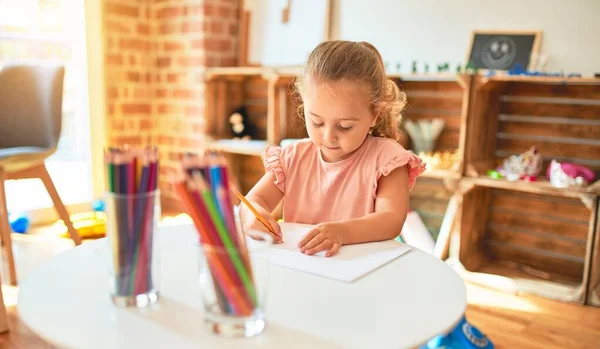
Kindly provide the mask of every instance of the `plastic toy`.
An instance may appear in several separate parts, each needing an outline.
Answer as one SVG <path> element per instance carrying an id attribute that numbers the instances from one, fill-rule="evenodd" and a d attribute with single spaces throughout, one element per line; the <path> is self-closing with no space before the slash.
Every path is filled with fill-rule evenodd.
<path id="1" fill-rule="evenodd" d="M 93 212 L 88 212 L 73 214 L 70 217 L 72 224 L 82 238 L 87 239 L 103 238 L 106 234 L 106 216 L 104 212 L 98 211 Z M 53 226 L 59 236 L 69 238 L 70 236 L 63 220 L 58 220 Z"/>
<path id="2" fill-rule="evenodd" d="M 495 170 L 488 170 L 487 174 L 488 176 L 489 177 L 495 179 L 499 179 L 503 177 L 501 173 L 499 171 Z"/>
<path id="3" fill-rule="evenodd" d="M 229 118 L 229 122 L 231 125 L 231 132 L 234 139 L 241 139 L 248 140 L 256 138 L 255 126 L 250 123 L 248 114 L 246 109 L 243 105 L 234 111 Z"/>
<path id="4" fill-rule="evenodd" d="M 513 155 L 503 160 L 503 166 L 500 170 L 501 174 L 506 177 L 510 181 L 515 181 L 521 179 L 526 179 L 532 182 L 538 176 L 542 169 L 542 157 L 536 147 L 532 146 L 529 150 L 519 155 Z"/>
<path id="5" fill-rule="evenodd" d="M 449 334 L 436 337 L 420 348 L 421 349 L 493 349 L 494 346 L 487 336 L 486 336 L 475 327 L 468 323 L 468 322 L 464 316 L 457 327 L 455 327 Z"/>
<path id="6" fill-rule="evenodd" d="M 20 212 L 17 212 L 13 213 L 9 213 L 8 219 L 12 230 L 16 233 L 22 233 L 20 234 L 26 233 L 29 227 L 30 223 L 30 221 L 28 217 L 25 213 Z"/>
<path id="7" fill-rule="evenodd" d="M 595 175 L 591 169 L 581 165 L 573 163 L 560 163 L 553 159 L 547 169 L 547 176 L 553 186 L 564 188 L 573 186 L 576 187 L 585 187 L 594 181 Z"/>
<path id="8" fill-rule="evenodd" d="M 103 200 L 97 199 L 92 202 L 92 207 L 94 211 L 99 212 L 104 212 L 105 210 L 105 203 Z"/>

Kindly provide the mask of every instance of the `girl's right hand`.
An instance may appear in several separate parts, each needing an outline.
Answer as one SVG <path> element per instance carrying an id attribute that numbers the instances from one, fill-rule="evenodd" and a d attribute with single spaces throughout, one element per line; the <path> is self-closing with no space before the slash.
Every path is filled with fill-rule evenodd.
<path id="1" fill-rule="evenodd" d="M 255 230 L 263 232 L 270 233 L 268 229 L 246 206 L 241 208 L 241 216 L 244 232 L 249 236 L 254 239 L 262 239 L 258 234 L 253 234 L 252 231 Z M 253 205 L 260 215 L 267 221 L 274 231 L 275 235 L 273 238 L 275 243 L 282 243 L 282 234 L 281 229 L 279 225 L 276 220 L 272 217 L 270 213 L 259 205 Z"/>

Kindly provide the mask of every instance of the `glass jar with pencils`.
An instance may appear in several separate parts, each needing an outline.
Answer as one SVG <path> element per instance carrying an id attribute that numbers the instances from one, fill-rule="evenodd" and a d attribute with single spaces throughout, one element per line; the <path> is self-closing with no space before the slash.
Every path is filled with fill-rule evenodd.
<path id="1" fill-rule="evenodd" d="M 234 215 L 227 168 L 223 158 L 215 156 L 187 158 L 184 162 L 184 169 L 176 179 L 174 185 L 176 193 L 186 212 L 192 219 L 198 233 L 198 241 L 197 245 L 199 283 L 203 306 L 204 323 L 209 331 L 216 335 L 228 337 L 251 337 L 262 333 L 266 324 L 264 309 L 269 267 L 267 254 L 273 240 L 270 234 L 253 233 L 254 239 L 247 238 Z"/>
<path id="2" fill-rule="evenodd" d="M 158 156 L 155 147 L 141 150 L 112 148 L 105 154 L 107 173 L 107 190 L 105 194 L 107 227 L 107 237 L 109 249 L 109 292 L 114 304 L 123 307 L 144 307 L 158 302 L 159 264 L 159 246 L 156 235 L 157 227 L 160 217 L 160 193 L 157 188 L 158 178 Z"/>

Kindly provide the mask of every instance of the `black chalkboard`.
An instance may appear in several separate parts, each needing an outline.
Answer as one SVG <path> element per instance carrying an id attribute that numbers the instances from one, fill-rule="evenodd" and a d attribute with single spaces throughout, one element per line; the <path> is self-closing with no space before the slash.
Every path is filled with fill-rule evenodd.
<path id="1" fill-rule="evenodd" d="M 536 52 L 539 46 L 540 32 L 522 33 L 474 33 L 467 61 L 467 63 L 471 62 L 474 67 L 478 69 L 501 70 L 511 70 L 518 64 L 523 69 L 531 68 L 532 53 Z"/>

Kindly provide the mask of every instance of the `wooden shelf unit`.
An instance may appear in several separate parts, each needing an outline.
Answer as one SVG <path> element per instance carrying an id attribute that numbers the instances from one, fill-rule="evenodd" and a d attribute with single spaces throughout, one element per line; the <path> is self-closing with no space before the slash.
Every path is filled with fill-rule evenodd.
<path id="1" fill-rule="evenodd" d="M 470 96 L 472 75 L 443 74 L 434 74 L 430 75 L 388 75 L 407 95 L 407 105 L 402 118 L 414 121 L 441 118 L 446 123 L 433 151 L 457 153 L 457 162 L 449 169 L 438 168 L 429 169 L 419 178 L 410 196 L 409 206 L 417 212 L 437 244 L 446 245 L 450 235 L 450 230 L 441 231 L 445 219 L 451 219 L 455 212 L 449 203 L 456 193 L 463 172 L 464 154 L 466 139 L 466 129 Z"/>
<path id="2" fill-rule="evenodd" d="M 262 157 L 267 146 L 278 145 L 285 138 L 303 138 L 301 125 L 294 112 L 294 103 L 291 87 L 295 73 L 294 69 L 288 68 L 279 70 L 270 68 L 252 67 L 220 67 L 207 69 L 205 73 L 206 91 L 206 110 L 207 134 L 212 140 L 207 145 L 209 149 L 219 150 L 228 153 L 235 177 L 239 178 L 241 190 L 246 192 L 259 180 L 263 173 Z M 234 110 L 243 105 L 247 108 L 250 121 L 256 128 L 256 138 L 252 140 L 233 140 L 228 119 Z"/>
<path id="3" fill-rule="evenodd" d="M 453 258 L 453 263 L 458 264 L 466 278 L 493 287 L 537 295 L 568 302 L 589 303 L 592 286 L 589 280 L 595 280 L 598 291 L 600 276 L 598 249 L 598 213 L 599 181 L 586 188 L 554 188 L 545 177 L 550 160 L 576 162 L 600 172 L 600 80 L 577 78 L 556 78 L 507 76 L 489 77 L 478 76 L 473 80 L 467 129 L 464 176 L 460 182 L 460 208 L 453 244 L 458 252 Z M 498 167 L 506 157 L 526 152 L 534 144 L 544 159 L 543 171 L 536 182 L 496 180 L 486 176 L 488 170 Z"/>

